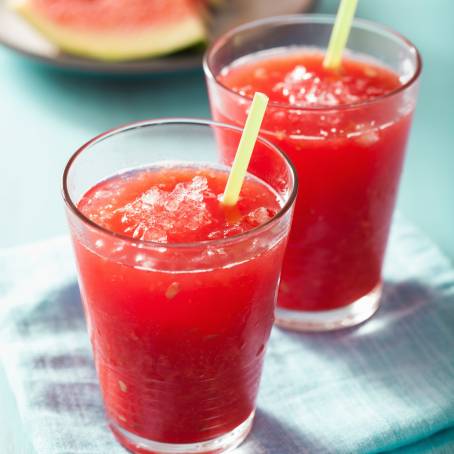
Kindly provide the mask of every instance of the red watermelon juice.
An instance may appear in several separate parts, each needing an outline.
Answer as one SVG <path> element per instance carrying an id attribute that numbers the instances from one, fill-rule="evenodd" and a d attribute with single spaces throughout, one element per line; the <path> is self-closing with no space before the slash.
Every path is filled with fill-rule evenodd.
<path id="1" fill-rule="evenodd" d="M 239 433 L 242 438 L 247 435 L 253 416 L 266 345 L 272 325 L 276 292 L 290 220 L 282 216 L 283 199 L 259 178 L 247 177 L 238 204 L 233 208 L 225 208 L 219 201 L 226 183 L 227 171 L 210 166 L 168 165 L 132 170 L 101 181 L 86 192 L 77 203 L 78 211 L 93 228 L 81 228 L 69 213 L 77 260 L 80 284 L 99 380 L 112 429 L 121 442 L 134 452 L 173 452 L 174 446 L 186 445 L 185 452 L 222 452 Z M 218 439 L 226 434 L 230 437 L 223 442 Z M 218 443 L 209 449 L 211 439 Z"/>
<path id="2" fill-rule="evenodd" d="M 263 51 L 242 57 L 221 69 L 214 77 L 209 73 L 210 58 L 208 54 L 208 84 L 213 115 L 216 120 L 239 124 L 243 122 L 251 97 L 256 90 L 269 95 L 270 102 L 261 133 L 287 153 L 296 169 L 300 183 L 288 248 L 285 256 L 278 303 L 277 322 L 286 327 L 305 330 L 328 329 L 353 324 L 352 320 L 337 320 L 337 310 L 350 306 L 369 295 L 377 302 L 381 286 L 381 271 L 412 115 L 412 102 L 406 105 L 399 92 L 403 84 L 395 72 L 367 58 L 347 57 L 338 71 L 323 69 L 324 54 L 321 50 L 294 47 Z M 332 313 L 325 322 L 311 322 L 312 314 Z M 298 320 L 299 314 L 308 313 L 307 322 Z"/>

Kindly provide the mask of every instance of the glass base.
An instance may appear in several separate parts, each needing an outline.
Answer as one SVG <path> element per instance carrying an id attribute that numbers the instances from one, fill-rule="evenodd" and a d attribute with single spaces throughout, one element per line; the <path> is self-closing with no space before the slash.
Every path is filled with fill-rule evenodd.
<path id="1" fill-rule="evenodd" d="M 239 446 L 251 431 L 255 410 L 244 422 L 228 433 L 214 439 L 209 440 L 197 443 L 177 444 L 158 442 L 143 438 L 128 431 L 117 424 L 116 422 L 110 421 L 110 426 L 115 436 L 122 445 L 135 454 L 217 454 L 229 452 Z"/>
<path id="2" fill-rule="evenodd" d="M 370 318 L 378 309 L 380 305 L 380 299 L 382 292 L 382 283 L 380 282 L 372 291 L 349 305 L 338 309 L 322 311 L 305 311 L 293 310 L 277 307 L 275 315 L 275 324 L 281 328 L 298 331 L 310 331 L 314 332 L 321 331 L 328 331 L 351 327 L 359 324 Z"/>

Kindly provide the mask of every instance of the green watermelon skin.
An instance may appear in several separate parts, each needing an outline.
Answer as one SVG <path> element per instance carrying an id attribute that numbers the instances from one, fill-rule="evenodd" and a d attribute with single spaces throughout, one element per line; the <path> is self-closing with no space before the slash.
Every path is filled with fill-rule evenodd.
<path id="1" fill-rule="evenodd" d="M 107 61 L 118 61 L 133 60 L 165 55 L 185 48 L 206 41 L 206 32 L 203 20 L 203 8 L 199 0 L 51 0 L 15 0 L 12 7 L 42 34 L 66 53 Z"/>

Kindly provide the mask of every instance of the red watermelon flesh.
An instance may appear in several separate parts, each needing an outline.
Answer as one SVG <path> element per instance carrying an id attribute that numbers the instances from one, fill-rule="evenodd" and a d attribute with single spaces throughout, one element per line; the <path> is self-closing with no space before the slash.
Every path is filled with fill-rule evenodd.
<path id="1" fill-rule="evenodd" d="M 205 40 L 206 34 L 202 18 L 204 1 L 200 0 L 17 0 L 14 5 L 17 11 L 21 14 L 44 35 L 62 49 L 68 52 L 108 60 L 125 60 L 165 54 L 181 49 Z"/>

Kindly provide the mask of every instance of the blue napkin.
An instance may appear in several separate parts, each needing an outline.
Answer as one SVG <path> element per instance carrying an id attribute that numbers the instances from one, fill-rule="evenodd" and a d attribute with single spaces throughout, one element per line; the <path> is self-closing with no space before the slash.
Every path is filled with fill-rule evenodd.
<path id="1" fill-rule="evenodd" d="M 392 451 L 398 453 L 454 453 L 454 269 L 433 244 L 399 217 L 394 224 L 385 273 L 386 281 L 382 307 L 373 319 L 359 327 L 327 334 L 298 334 L 274 328 L 268 349 L 254 429 L 248 439 L 238 450 L 238 454 L 375 453 Z M 0 253 L 0 357 L 16 400 L 25 429 L 37 454 L 122 454 L 126 452 L 115 441 L 106 426 L 80 304 L 70 245 L 67 237 Z"/>

